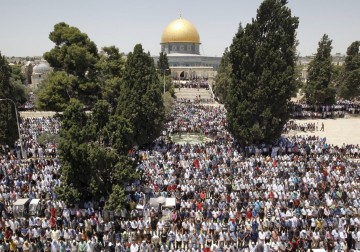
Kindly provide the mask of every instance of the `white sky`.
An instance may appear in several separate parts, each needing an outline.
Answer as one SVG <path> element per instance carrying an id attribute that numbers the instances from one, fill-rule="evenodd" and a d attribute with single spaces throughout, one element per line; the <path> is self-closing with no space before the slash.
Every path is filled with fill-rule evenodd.
<path id="1" fill-rule="evenodd" d="M 179 17 L 179 13 L 194 24 L 198 30 L 202 44 L 201 53 L 208 56 L 221 56 L 225 48 L 230 45 L 240 22 L 244 25 L 256 16 L 256 11 L 260 4 L 261 0 L 229 0 L 219 1 L 197 0 L 155 0 L 151 1 L 145 0 L 85 0 L 63 0 L 59 1 L 47 0 L 35 0 L 31 1 L 19 0 L 0 0 L 0 50 L 3 55 L 10 56 L 40 56 L 54 46 L 47 37 L 57 22 L 65 22 L 78 28 L 89 36 L 97 45 L 99 49 L 104 46 L 116 45 L 122 52 L 127 53 L 132 50 L 135 44 L 141 43 L 146 51 L 150 51 L 151 55 L 158 55 L 160 50 L 160 40 L 162 32 L 168 23 Z M 345 54 L 348 46 L 355 40 L 360 40 L 360 13 L 360 0 L 289 0 L 289 5 L 294 15 L 299 17 L 300 23 L 297 31 L 299 43 L 298 50 L 301 56 L 311 55 L 316 52 L 318 42 L 325 32 L 333 41 L 333 54 L 338 53 Z"/>

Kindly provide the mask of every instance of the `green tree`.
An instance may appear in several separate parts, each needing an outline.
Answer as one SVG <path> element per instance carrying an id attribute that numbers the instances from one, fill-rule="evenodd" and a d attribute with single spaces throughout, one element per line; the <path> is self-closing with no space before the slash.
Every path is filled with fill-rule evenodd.
<path id="1" fill-rule="evenodd" d="M 330 38 L 325 33 L 319 42 L 317 52 L 314 59 L 309 63 L 308 74 L 308 79 L 304 89 L 306 99 L 309 104 L 316 105 L 328 104 L 329 106 L 335 102 L 335 96 L 336 92 L 334 87 L 331 81 L 332 79 L 332 72 L 333 70 L 331 53 L 332 47 L 332 40 L 328 39 Z"/>
<path id="2" fill-rule="evenodd" d="M 10 76 L 11 82 L 18 81 L 19 83 L 24 84 L 26 78 L 22 72 L 21 71 L 21 66 L 19 65 L 11 65 L 11 78 Z"/>
<path id="3" fill-rule="evenodd" d="M 284 125 L 289 117 L 290 99 L 296 88 L 295 72 L 296 48 L 296 30 L 298 26 L 298 18 L 291 15 L 291 10 L 286 6 L 287 0 L 266 0 L 261 3 L 256 18 L 244 28 L 240 25 L 239 29 L 234 38 L 230 47 L 229 58 L 232 69 L 231 79 L 225 101 L 225 106 L 227 110 L 228 128 L 238 142 L 242 145 L 272 141 L 280 136 Z"/>
<path id="4" fill-rule="evenodd" d="M 60 198 L 66 203 L 80 202 L 89 199 L 94 199 L 98 200 L 101 196 L 107 197 L 112 194 L 113 185 L 118 184 L 120 185 L 138 178 L 138 174 L 135 171 L 135 163 L 126 156 L 125 156 L 132 145 L 132 131 L 128 127 L 128 121 L 123 118 L 119 119 L 120 115 L 112 115 L 113 111 L 108 101 L 100 100 L 95 104 L 91 113 L 85 114 L 83 104 L 77 100 L 71 99 L 67 108 L 65 109 L 62 120 L 62 127 L 60 132 L 59 149 L 60 158 L 62 163 L 61 176 L 62 183 L 57 189 Z"/>
<path id="5" fill-rule="evenodd" d="M 99 85 L 96 80 L 96 68 L 95 66 L 99 59 L 96 44 L 90 40 L 86 34 L 81 32 L 78 28 L 69 26 L 68 24 L 62 22 L 54 25 L 54 30 L 50 33 L 49 38 L 55 44 L 54 48 L 44 54 L 44 57 L 54 69 L 55 73 L 49 76 L 49 80 L 41 85 L 39 92 L 45 99 L 39 99 L 38 108 L 49 110 L 56 108 L 62 110 L 67 106 L 69 99 L 74 98 L 79 100 L 88 107 L 92 107 L 101 94 Z M 57 72 L 61 72 L 61 74 L 66 76 L 62 82 Z M 50 98 L 48 104 L 46 98 Z M 71 78 L 71 85 L 68 84 Z"/>
<path id="6" fill-rule="evenodd" d="M 333 64 L 332 67 L 332 74 L 331 81 L 337 91 L 339 91 L 339 90 L 341 87 L 342 82 L 343 82 L 345 70 L 344 72 L 344 66 L 342 65 L 337 64 Z"/>
<path id="7" fill-rule="evenodd" d="M 122 184 L 131 181 L 133 181 L 140 178 L 139 173 L 134 171 L 136 170 L 135 164 L 136 166 L 135 161 L 124 155 L 120 155 L 114 168 L 112 174 L 112 181 L 110 181 L 114 184 Z"/>
<path id="8" fill-rule="evenodd" d="M 37 108 L 41 110 L 62 111 L 69 105 L 70 99 L 78 97 L 78 93 L 79 79 L 75 76 L 71 75 L 67 75 L 65 71 L 60 71 L 51 73 L 48 79 L 44 80 L 39 89 L 37 90 L 36 103 Z"/>
<path id="9" fill-rule="evenodd" d="M 160 135 L 164 120 L 164 106 L 161 94 L 162 92 L 162 86 L 158 77 L 153 60 L 148 53 L 144 53 L 142 46 L 139 44 L 134 47 L 134 51 L 129 53 L 125 66 L 124 79 L 117 108 L 117 114 L 129 120 L 131 127 L 129 128 L 133 129 L 134 143 L 139 146 L 151 142 Z"/>
<path id="10" fill-rule="evenodd" d="M 54 134 L 45 132 L 41 134 L 37 138 L 37 142 L 41 145 L 54 144 L 58 144 L 59 142 L 59 136 L 58 134 Z"/>
<path id="11" fill-rule="evenodd" d="M 90 142 L 88 145 L 88 169 L 91 173 L 89 185 L 89 190 L 91 197 L 98 200 L 103 196 L 108 197 L 112 190 L 112 177 L 114 172 L 114 168 L 118 160 L 118 155 L 116 151 L 102 145 L 96 142 Z"/>
<path id="12" fill-rule="evenodd" d="M 113 185 L 112 190 L 112 192 L 107 202 L 106 201 L 105 209 L 114 211 L 118 213 L 122 212 L 120 211 L 124 208 L 125 200 L 125 192 L 123 187 L 119 185 Z"/>
<path id="13" fill-rule="evenodd" d="M 102 99 L 108 101 L 113 108 L 116 108 L 118 98 L 120 94 L 121 85 L 124 72 L 125 64 L 124 54 L 120 53 L 118 48 L 113 46 L 102 48 L 102 52 L 100 54 L 100 58 L 96 65 L 97 73 L 97 80 L 100 85 Z"/>
<path id="14" fill-rule="evenodd" d="M 166 118 L 168 116 L 169 116 L 173 109 L 174 99 L 170 93 L 169 92 L 165 92 L 167 93 L 163 94 L 164 106 L 164 110 Z"/>
<path id="15" fill-rule="evenodd" d="M 111 147 L 115 149 L 120 153 L 127 153 L 129 149 L 133 148 L 134 142 L 134 132 L 133 125 L 129 119 L 123 117 L 122 115 L 115 114 L 110 117 L 109 122 L 106 127 L 106 133 L 108 133 L 104 135 L 105 140 Z"/>
<path id="16" fill-rule="evenodd" d="M 165 89 L 167 93 L 168 91 L 173 98 L 175 95 L 175 89 L 172 80 L 171 73 L 171 69 L 170 69 L 167 55 L 165 52 L 161 52 L 159 56 L 159 59 L 157 63 L 157 70 L 159 74 L 159 79 L 161 79 L 163 84 L 164 84 L 164 76 L 165 78 Z"/>
<path id="17" fill-rule="evenodd" d="M 98 59 L 98 53 L 97 48 L 94 42 L 90 40 L 86 34 L 81 32 L 78 28 L 70 26 L 62 21 L 54 26 L 54 30 L 50 33 L 49 38 L 55 44 L 54 48 L 44 54 L 44 57 L 55 70 L 63 70 L 67 73 L 76 76 L 85 78 L 87 75 L 91 76 L 95 69 L 95 65 Z"/>
<path id="18" fill-rule="evenodd" d="M 95 136 L 97 142 L 101 144 L 102 145 L 106 145 L 105 141 L 104 140 L 104 135 L 109 133 L 107 131 L 106 133 L 106 128 L 109 122 L 112 111 L 111 110 L 110 105 L 107 101 L 103 100 L 99 100 L 94 106 L 92 110 L 90 121 L 90 126 L 91 124 L 89 131 L 90 137 Z"/>
<path id="19" fill-rule="evenodd" d="M 69 105 L 64 112 L 62 120 L 62 124 L 60 132 L 59 148 L 59 152 L 62 165 L 61 174 L 61 185 L 57 190 L 59 197 L 67 203 L 72 203 L 77 202 L 91 196 L 91 192 L 90 188 L 92 176 L 92 171 L 88 161 L 89 159 L 88 155 L 89 149 L 87 127 L 88 119 L 84 111 L 83 104 L 76 100 L 72 99 Z"/>
<path id="20" fill-rule="evenodd" d="M 231 63 L 229 57 L 229 51 L 227 47 L 224 52 L 219 66 L 218 73 L 215 78 L 214 93 L 216 97 L 221 101 L 219 102 L 224 102 L 226 99 L 227 90 L 230 85 L 231 79 L 232 68 Z"/>
<path id="21" fill-rule="evenodd" d="M 157 68 L 163 75 L 165 72 L 166 77 L 167 76 L 171 75 L 171 73 L 168 60 L 167 54 L 165 52 L 161 52 L 159 56 L 159 59 L 157 63 Z"/>
<path id="22" fill-rule="evenodd" d="M 347 99 L 351 99 L 360 96 L 360 56 L 359 51 L 360 41 L 355 41 L 348 47 L 347 51 L 347 55 L 345 59 L 344 69 L 342 77 L 342 80 L 340 84 L 339 95 L 343 98 Z"/>
<path id="23" fill-rule="evenodd" d="M 16 104 L 25 102 L 25 93 L 23 87 L 24 86 L 17 83 L 12 83 L 11 80 L 12 70 L 4 56 L 3 57 L 0 52 L 0 99 L 9 99 L 13 100 Z M 0 143 L 7 144 L 13 146 L 14 142 L 18 139 L 18 131 L 16 119 L 15 109 L 13 103 L 10 101 L 2 100 L 0 106 Z"/>

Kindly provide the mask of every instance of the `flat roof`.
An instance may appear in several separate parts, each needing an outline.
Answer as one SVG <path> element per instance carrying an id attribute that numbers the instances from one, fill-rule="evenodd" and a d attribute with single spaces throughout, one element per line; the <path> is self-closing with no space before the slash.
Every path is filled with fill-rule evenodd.
<path id="1" fill-rule="evenodd" d="M 193 69 L 213 69 L 213 67 L 209 66 L 170 66 L 171 69 L 182 69 L 186 68 Z"/>
<path id="2" fill-rule="evenodd" d="M 14 206 L 19 205 L 24 205 L 28 200 L 29 202 L 29 198 L 23 198 L 25 199 L 20 199 L 16 200 L 13 204 Z"/>

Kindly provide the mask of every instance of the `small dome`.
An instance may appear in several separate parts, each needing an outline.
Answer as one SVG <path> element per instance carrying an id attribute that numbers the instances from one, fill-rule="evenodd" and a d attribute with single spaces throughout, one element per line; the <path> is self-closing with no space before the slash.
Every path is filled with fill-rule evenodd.
<path id="1" fill-rule="evenodd" d="M 162 34 L 161 43 L 182 42 L 193 43 L 200 44 L 200 37 L 198 32 L 194 25 L 189 21 L 180 17 L 180 18 L 173 21 L 169 24 L 167 26 L 164 30 Z"/>
<path id="2" fill-rule="evenodd" d="M 33 73 L 39 74 L 43 74 L 47 73 L 52 70 L 51 69 L 47 62 L 41 62 L 40 64 L 36 65 L 33 69 Z"/>

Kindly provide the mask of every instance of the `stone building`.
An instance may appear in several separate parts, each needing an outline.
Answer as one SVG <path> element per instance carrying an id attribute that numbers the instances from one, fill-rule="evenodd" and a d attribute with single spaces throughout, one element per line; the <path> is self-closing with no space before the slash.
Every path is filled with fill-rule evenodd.
<path id="1" fill-rule="evenodd" d="M 199 78 L 212 80 L 215 76 L 221 60 L 221 57 L 216 57 L 204 56 L 200 54 L 201 42 L 199 33 L 194 25 L 189 21 L 180 16 L 179 18 L 174 20 L 167 25 L 163 31 L 160 44 L 161 46 L 161 52 L 165 52 L 167 55 L 172 76 L 175 79 L 190 80 Z M 159 56 L 154 56 L 155 63 L 157 63 Z"/>
<path id="2" fill-rule="evenodd" d="M 45 80 L 52 71 L 52 69 L 49 64 L 46 61 L 42 60 L 44 61 L 40 61 L 40 63 L 34 66 L 33 69 L 31 77 L 31 81 L 32 87 L 33 90 L 37 90 L 42 81 Z"/>

